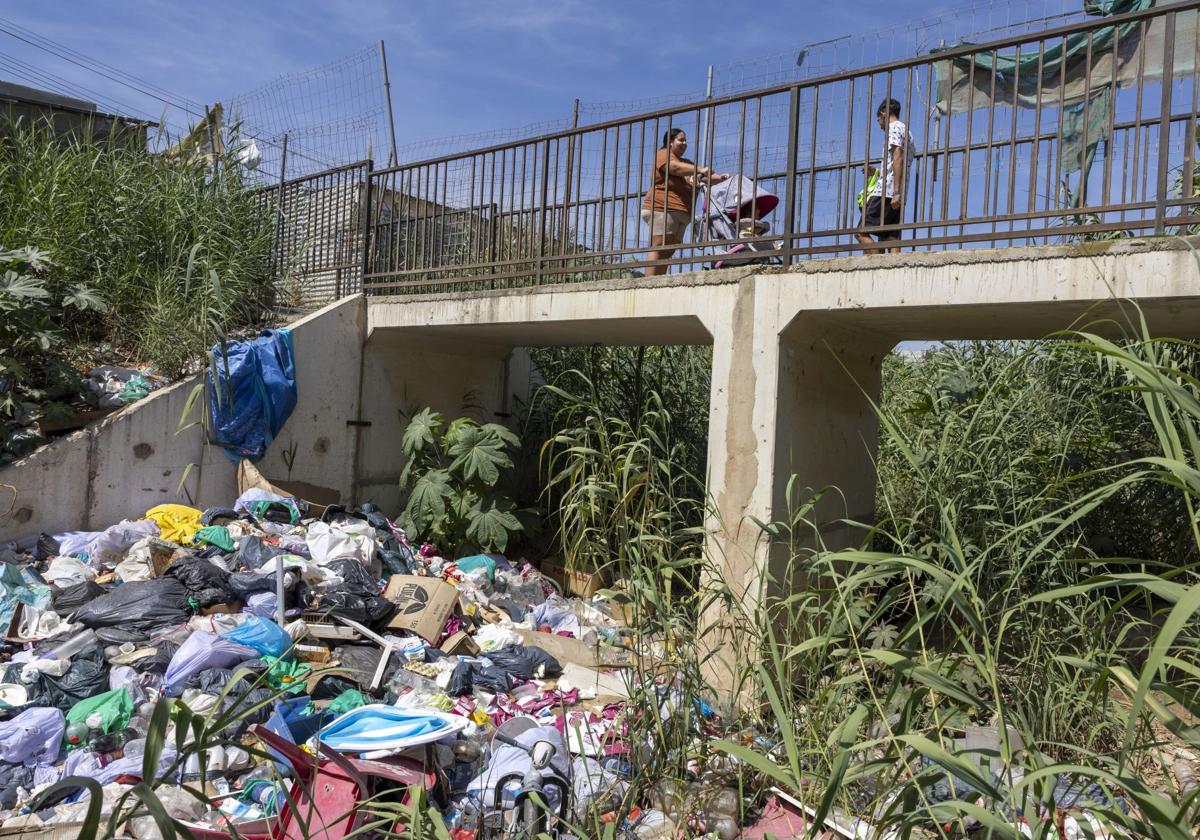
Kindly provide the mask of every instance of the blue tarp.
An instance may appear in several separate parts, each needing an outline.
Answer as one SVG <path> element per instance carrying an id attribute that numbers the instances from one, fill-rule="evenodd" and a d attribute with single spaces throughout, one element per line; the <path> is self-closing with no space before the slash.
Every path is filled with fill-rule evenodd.
<path id="1" fill-rule="evenodd" d="M 265 330 L 254 341 L 217 344 L 212 349 L 214 363 L 209 367 L 208 392 L 212 440 L 223 447 L 235 461 L 243 457 L 253 461 L 260 460 L 271 442 L 277 435 L 296 405 L 297 395 L 292 337 L 289 330 Z"/>

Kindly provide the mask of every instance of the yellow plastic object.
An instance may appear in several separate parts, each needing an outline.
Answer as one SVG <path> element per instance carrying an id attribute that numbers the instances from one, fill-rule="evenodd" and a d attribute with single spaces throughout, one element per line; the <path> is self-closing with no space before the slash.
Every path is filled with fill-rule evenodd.
<path id="1" fill-rule="evenodd" d="M 144 518 L 155 521 L 159 526 L 161 539 L 184 545 L 190 544 L 195 534 L 201 527 L 202 511 L 187 506 L 175 504 L 164 504 L 148 509 Z"/>

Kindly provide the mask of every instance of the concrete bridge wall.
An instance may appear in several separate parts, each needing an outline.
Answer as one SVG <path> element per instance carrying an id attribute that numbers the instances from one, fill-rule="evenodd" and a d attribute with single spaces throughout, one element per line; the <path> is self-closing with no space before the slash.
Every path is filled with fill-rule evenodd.
<path id="1" fill-rule="evenodd" d="M 872 516 L 877 428 L 870 401 L 878 396 L 881 360 L 897 342 L 916 339 L 1037 338 L 1070 326 L 1110 319 L 1094 328 L 1112 335 L 1137 319 L 1125 299 L 1137 299 L 1154 333 L 1189 337 L 1200 333 L 1200 271 L 1188 241 L 1167 239 L 1072 246 L 870 256 L 804 263 L 789 270 L 740 269 L 515 290 L 344 300 L 295 325 L 301 404 L 263 463 L 268 477 L 309 482 L 355 501 L 371 498 L 390 511 L 398 504 L 396 477 L 403 466 L 399 443 L 408 410 L 426 405 L 457 415 L 468 401 L 486 419 L 509 414 L 528 390 L 529 364 L 517 348 L 542 345 L 710 344 L 714 349 L 709 424 L 709 488 L 720 518 L 714 541 L 727 583 L 746 594 L 757 590 L 764 561 L 750 517 L 768 520 L 786 514 L 784 491 L 792 475 L 805 487 L 837 486 L 842 493 L 824 498 L 820 518 Z M 190 491 L 197 504 L 226 503 L 232 496 L 232 471 L 224 455 L 204 446 L 196 431 L 173 433 L 189 385 L 185 382 L 0 472 L 0 482 L 19 487 L 18 510 L 28 509 L 22 522 L 0 521 L 0 540 L 68 527 L 100 526 L 170 498 L 185 465 L 203 457 L 203 478 Z M 134 450 L 139 442 L 153 447 L 154 457 L 139 459 Z"/>

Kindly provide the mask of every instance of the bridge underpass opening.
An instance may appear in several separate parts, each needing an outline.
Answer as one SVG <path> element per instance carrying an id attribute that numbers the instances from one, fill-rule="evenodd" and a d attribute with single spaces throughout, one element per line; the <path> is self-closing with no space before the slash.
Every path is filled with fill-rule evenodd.
<path id="1" fill-rule="evenodd" d="M 916 348 L 945 343 L 980 341 L 1029 342 L 1045 339 L 1068 340 L 1063 331 L 1080 330 L 1110 339 L 1138 338 L 1142 317 L 1152 337 L 1197 338 L 1200 328 L 1188 303 L 1171 299 L 1146 299 L 1137 306 L 1128 301 L 1112 299 L 1093 303 L 1048 300 L 1041 303 L 891 307 L 869 310 L 801 313 L 779 334 L 779 359 L 771 505 L 772 519 L 785 521 L 802 501 L 820 497 L 805 518 L 819 530 L 824 547 L 835 550 L 863 546 L 871 527 L 880 520 L 877 460 L 890 431 L 881 427 L 877 406 L 887 411 L 902 436 L 906 431 L 904 413 L 896 403 L 885 404 L 884 370 L 889 354 L 919 352 Z M 778 572 L 785 559 L 773 550 L 760 557 Z"/>
<path id="2" fill-rule="evenodd" d="M 594 380 L 608 407 L 634 422 L 638 413 L 632 404 L 652 390 L 665 390 L 676 436 L 687 443 L 689 469 L 697 470 L 696 481 L 702 487 L 706 473 L 710 416 L 712 337 L 695 317 L 633 317 L 629 318 L 398 327 L 372 328 L 364 348 L 361 428 L 355 475 L 355 497 L 373 500 L 386 511 L 398 510 L 403 502 L 398 482 L 405 465 L 401 442 L 409 416 L 428 406 L 448 419 L 463 416 L 500 423 L 521 434 L 523 443 L 517 478 L 521 504 L 537 504 L 545 476 L 538 464 L 538 450 L 554 418 L 543 414 L 546 398 L 534 399 L 539 387 L 555 374 L 539 369 L 538 360 L 559 370 L 578 368 Z M 545 537 L 540 544 L 521 545 L 531 559 L 547 550 L 560 553 Z M 573 378 L 555 383 L 568 389 L 583 387 L 583 380 Z"/>

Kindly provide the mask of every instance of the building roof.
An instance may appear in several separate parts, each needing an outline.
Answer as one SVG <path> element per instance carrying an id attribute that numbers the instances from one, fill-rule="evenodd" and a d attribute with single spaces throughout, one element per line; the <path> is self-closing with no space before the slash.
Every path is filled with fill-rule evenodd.
<path id="1" fill-rule="evenodd" d="M 55 110 L 107 118 L 135 125 L 158 126 L 157 122 L 99 111 L 95 103 L 55 93 L 0 80 L 0 102 L 17 102 L 36 105 Z"/>

